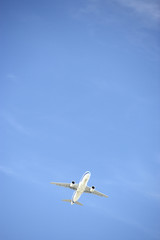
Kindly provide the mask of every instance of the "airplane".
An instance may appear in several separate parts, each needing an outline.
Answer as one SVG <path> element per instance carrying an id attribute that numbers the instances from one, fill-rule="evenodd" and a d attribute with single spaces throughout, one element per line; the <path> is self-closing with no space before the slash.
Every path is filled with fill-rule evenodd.
<path id="1" fill-rule="evenodd" d="M 87 184 L 90 178 L 91 174 L 89 171 L 86 171 L 83 175 L 79 183 L 80 184 L 76 184 L 73 180 L 71 183 L 63 183 L 55 182 L 51 182 L 51 184 L 55 184 L 55 185 L 69 188 L 75 190 L 75 192 L 74 192 L 71 200 L 69 199 L 65 199 L 61 201 L 69 202 L 72 204 L 70 205 L 77 204 L 82 206 L 83 204 L 79 202 L 78 201 L 78 200 L 83 193 L 91 193 L 96 195 L 101 196 L 108 198 L 108 196 L 98 191 L 96 191 L 94 186 L 91 187 L 87 186 Z"/>

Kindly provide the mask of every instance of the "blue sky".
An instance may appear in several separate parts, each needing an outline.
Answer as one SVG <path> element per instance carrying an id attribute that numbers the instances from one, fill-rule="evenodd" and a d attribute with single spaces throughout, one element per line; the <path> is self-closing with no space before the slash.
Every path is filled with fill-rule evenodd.
<path id="1" fill-rule="evenodd" d="M 1 189 L 0 208 L 0 239 L 4 240 L 49 239 L 70 239 L 76 236 L 76 239 L 126 239 L 130 240 L 135 239 L 155 240 L 160 238 L 160 137 L 160 103 L 159 88 L 160 72 L 159 68 L 160 62 L 160 33 L 159 28 L 160 18 L 159 1 L 153 0 L 85 0 L 80 1 L 32 0 L 25 1 L 15 0 L 1 1 L 1 21 L 0 94 L 0 124 L 1 128 L 0 141 L 0 185 Z M 60 200 L 71 198 L 73 192 L 69 189 L 59 188 L 50 184 L 51 181 L 71 182 L 73 180 L 78 182 L 82 175 L 87 170 L 91 171 L 91 177 L 88 184 L 96 186 L 98 190 L 110 196 L 107 200 L 97 196 L 84 194 L 80 199 L 84 206 L 71 205 Z"/>

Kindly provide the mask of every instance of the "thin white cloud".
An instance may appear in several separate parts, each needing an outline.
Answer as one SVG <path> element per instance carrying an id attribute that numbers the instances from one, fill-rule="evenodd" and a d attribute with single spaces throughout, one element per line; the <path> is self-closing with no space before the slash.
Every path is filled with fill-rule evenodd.
<path id="1" fill-rule="evenodd" d="M 89 0 L 86 2 L 86 6 L 84 6 L 84 7 L 80 9 L 80 13 L 89 14 L 99 14 L 100 13 L 99 10 L 97 3 L 98 5 L 98 1 L 96 0 Z"/>
<path id="2" fill-rule="evenodd" d="M 5 174 L 8 175 L 16 175 L 14 171 L 12 169 L 5 166 L 0 165 L 0 172 Z"/>
<path id="3" fill-rule="evenodd" d="M 115 0 L 118 2 L 122 4 L 126 7 L 130 7 L 129 8 L 134 10 L 135 12 L 139 14 L 159 21 L 160 19 L 160 3 L 159 5 L 158 1 L 152 0 Z"/>
<path id="4" fill-rule="evenodd" d="M 89 201 L 84 204 L 98 212 L 98 214 L 100 213 L 104 215 L 106 215 L 115 220 L 123 223 L 127 226 L 133 226 L 138 229 L 147 234 L 151 236 L 149 237 L 152 237 L 152 239 L 156 239 L 158 240 L 159 232 L 155 232 L 155 231 L 146 227 L 137 220 L 132 218 L 133 217 L 124 214 L 123 216 L 114 211 L 112 208 L 107 208 L 103 205 L 97 205 L 96 201 L 95 203 Z"/>
<path id="5" fill-rule="evenodd" d="M 30 135 L 30 132 L 28 128 L 24 126 L 20 123 L 19 122 L 15 117 L 12 116 L 14 115 L 8 114 L 2 114 L 3 117 L 8 124 L 17 131 L 21 133 L 21 134 Z"/>
<path id="6" fill-rule="evenodd" d="M 160 195 L 159 184 L 160 180 L 159 173 L 156 167 L 156 165 L 154 165 L 153 169 L 151 169 L 146 165 L 134 160 L 134 162 L 126 164 L 122 169 L 116 168 L 114 165 L 113 170 L 111 167 L 112 176 L 109 177 L 111 178 L 105 179 L 103 181 L 105 185 L 116 187 L 130 189 L 130 191 L 132 191 L 141 195 L 144 197 L 150 198 L 156 201 L 160 199 Z"/>
<path id="7" fill-rule="evenodd" d="M 15 74 L 11 73 L 8 73 L 6 76 L 6 78 L 11 79 L 15 79 L 16 78 Z"/>
<path id="8" fill-rule="evenodd" d="M 112 8 L 117 7 L 118 5 L 127 9 L 133 11 L 133 13 L 145 20 L 148 20 L 146 24 L 150 24 L 150 20 L 153 24 L 153 22 L 159 22 L 160 20 L 160 3 L 156 0 L 114 0 L 110 2 L 111 1 L 103 0 L 87 0 L 83 6 L 81 6 L 76 14 L 74 13 L 75 18 L 76 17 L 83 17 L 86 15 L 91 15 L 98 16 L 98 18 L 102 23 L 110 21 L 112 22 L 117 17 L 114 13 L 110 14 L 106 12 L 105 16 L 103 10 L 105 7 L 107 11 L 109 9 L 108 8 L 112 6 Z"/>
<path id="9" fill-rule="evenodd" d="M 10 73 L 6 74 L 6 79 L 14 83 L 18 83 L 18 79 L 16 75 L 13 73 Z"/>
<path id="10" fill-rule="evenodd" d="M 159 193 L 157 192 L 148 192 L 148 195 L 152 198 L 159 201 L 160 199 L 160 191 Z"/>

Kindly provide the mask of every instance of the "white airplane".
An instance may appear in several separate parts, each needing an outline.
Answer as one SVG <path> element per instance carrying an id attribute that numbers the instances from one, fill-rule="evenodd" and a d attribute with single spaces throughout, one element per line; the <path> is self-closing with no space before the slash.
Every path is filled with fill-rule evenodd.
<path id="1" fill-rule="evenodd" d="M 70 202 L 72 206 L 74 204 L 82 205 L 80 206 L 84 205 L 77 201 L 78 200 L 84 191 L 86 193 L 91 193 L 96 195 L 105 197 L 107 198 L 108 196 L 100 192 L 96 191 L 94 186 L 90 187 L 87 186 L 87 184 L 90 178 L 91 174 L 88 170 L 87 172 L 85 172 L 80 181 L 79 184 L 77 184 L 73 181 L 70 183 L 63 183 L 51 182 L 51 184 L 55 184 L 56 185 L 66 187 L 75 190 L 74 194 L 73 195 L 71 200 L 69 199 L 61 200 L 63 201 Z"/>

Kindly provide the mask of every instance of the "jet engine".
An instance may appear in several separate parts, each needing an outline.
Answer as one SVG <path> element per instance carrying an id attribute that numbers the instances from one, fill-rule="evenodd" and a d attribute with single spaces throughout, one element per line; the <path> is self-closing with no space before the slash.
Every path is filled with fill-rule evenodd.
<path id="1" fill-rule="evenodd" d="M 95 186 L 93 186 L 90 188 L 90 192 L 94 192 L 95 188 Z"/>
<path id="2" fill-rule="evenodd" d="M 70 183 L 70 187 L 74 187 L 73 186 L 75 183 L 75 181 L 73 181 Z"/>

